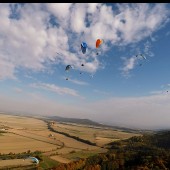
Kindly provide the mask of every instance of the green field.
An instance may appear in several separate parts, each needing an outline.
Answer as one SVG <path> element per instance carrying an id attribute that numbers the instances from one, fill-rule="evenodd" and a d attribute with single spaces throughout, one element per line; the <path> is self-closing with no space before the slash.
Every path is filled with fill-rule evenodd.
<path id="1" fill-rule="evenodd" d="M 40 162 L 39 167 L 40 167 L 39 170 L 42 170 L 54 167 L 58 165 L 59 163 L 58 162 L 54 160 L 49 157 L 45 156 L 42 156 L 43 161 Z"/>

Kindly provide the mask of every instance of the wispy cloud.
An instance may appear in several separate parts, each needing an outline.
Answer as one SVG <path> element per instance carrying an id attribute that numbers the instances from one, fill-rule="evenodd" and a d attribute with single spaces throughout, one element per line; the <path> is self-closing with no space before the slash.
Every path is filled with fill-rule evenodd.
<path id="1" fill-rule="evenodd" d="M 104 95 L 110 95 L 110 93 L 103 91 L 95 89 L 93 91 L 96 93 Z"/>
<path id="2" fill-rule="evenodd" d="M 123 64 L 122 68 L 119 69 L 122 71 L 122 75 L 126 77 L 127 78 L 131 76 L 130 72 L 134 69 L 137 64 L 141 65 L 140 64 L 142 63 L 137 62 L 141 60 L 141 61 L 144 60 L 145 62 L 149 60 L 151 56 L 152 58 L 154 55 L 153 51 L 151 50 L 152 46 L 152 43 L 151 42 L 147 40 L 142 46 L 141 49 L 138 47 L 132 45 L 132 50 L 129 52 L 133 53 L 133 56 L 129 58 L 125 57 L 121 57 L 122 61 L 123 59 Z M 142 57 L 143 54 L 144 58 Z M 146 60 L 143 59 L 145 58 Z M 140 55 L 141 53 L 142 55 Z"/>
<path id="3" fill-rule="evenodd" d="M 101 48 L 102 53 L 108 50 L 114 45 L 125 45 L 142 40 L 143 39 L 159 29 L 166 23 L 169 13 L 166 4 L 157 4 L 151 5 L 146 3 L 132 4 L 116 4 L 117 11 L 113 11 L 111 7 L 105 4 L 95 3 L 94 4 L 88 3 L 79 4 L 81 3 L 41 4 L 28 3 L 22 4 L 12 3 L 14 4 L 0 4 L 1 27 L 0 28 L 0 49 L 1 53 L 0 58 L 0 79 L 11 78 L 15 78 L 17 68 L 25 68 L 34 71 L 40 71 L 49 70 L 50 65 L 46 65 L 46 63 L 66 64 L 70 64 L 74 66 L 78 69 L 81 69 L 80 64 L 83 58 L 80 49 L 80 42 L 85 40 L 88 44 L 88 52 L 89 56 L 93 56 L 95 47 L 94 45 L 97 38 L 101 38 L 105 40 L 104 44 Z M 85 71 L 93 73 L 97 71 L 100 67 L 100 62 L 92 57 L 90 62 L 88 62 L 88 58 L 85 58 L 86 67 Z M 63 56 L 55 54 L 56 52 L 64 54 Z"/>
<path id="4" fill-rule="evenodd" d="M 163 91 L 162 90 L 158 90 L 156 91 L 151 91 L 150 94 L 156 94 L 154 95 L 163 94 Z"/>
<path id="5" fill-rule="evenodd" d="M 136 64 L 137 59 L 134 55 L 133 57 L 129 58 L 122 57 L 122 60 L 124 60 L 124 66 L 121 68 L 119 69 L 122 70 L 122 75 L 126 76 L 124 77 L 129 77 L 130 76 L 129 71 L 130 73 L 130 70 L 134 69 L 134 68 Z"/>
<path id="6" fill-rule="evenodd" d="M 55 85 L 56 84 L 41 83 L 33 83 L 31 84 L 30 85 L 30 86 L 36 88 L 43 89 L 54 92 L 61 95 L 68 95 L 75 96 L 79 96 L 78 92 L 76 90 L 64 87 L 60 87 Z"/>
<path id="7" fill-rule="evenodd" d="M 20 88 L 16 87 L 12 89 L 14 90 L 14 91 L 18 93 L 22 93 L 24 91 Z"/>
<path id="8" fill-rule="evenodd" d="M 75 84 L 82 85 L 90 85 L 86 82 L 74 79 L 70 79 L 69 77 L 69 81 Z"/>
<path id="9" fill-rule="evenodd" d="M 166 31 L 166 36 L 169 36 L 170 35 L 170 31 L 168 31 L 167 33 Z"/>
<path id="10" fill-rule="evenodd" d="M 166 84 L 161 85 L 161 88 L 165 89 L 169 89 L 170 88 L 170 84 L 168 83 Z"/>
<path id="11" fill-rule="evenodd" d="M 38 80 L 34 77 L 26 74 L 25 76 L 24 74 L 24 77 L 29 79 L 36 80 L 36 81 Z"/>
<path id="12" fill-rule="evenodd" d="M 145 58 L 149 57 L 153 57 L 154 55 L 154 54 L 151 50 L 152 44 L 151 46 L 151 42 L 147 41 L 146 42 L 145 44 L 144 42 L 144 47 L 143 54 L 147 57 Z"/>

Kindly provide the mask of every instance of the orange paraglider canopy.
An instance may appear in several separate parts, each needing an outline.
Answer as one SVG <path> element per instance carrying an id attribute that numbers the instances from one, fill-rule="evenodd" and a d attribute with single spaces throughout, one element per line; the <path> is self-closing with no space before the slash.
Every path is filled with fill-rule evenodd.
<path id="1" fill-rule="evenodd" d="M 101 39 L 97 39 L 96 42 L 96 48 L 98 48 L 103 42 L 103 40 Z"/>

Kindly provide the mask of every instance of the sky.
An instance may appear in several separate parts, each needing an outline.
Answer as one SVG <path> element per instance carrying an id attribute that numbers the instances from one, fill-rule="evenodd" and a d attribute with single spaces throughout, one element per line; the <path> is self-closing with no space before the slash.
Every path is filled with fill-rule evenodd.
<path id="1" fill-rule="evenodd" d="M 0 31 L 0 112 L 46 115 L 51 116 L 55 115 L 65 117 L 84 118 L 111 125 L 116 125 L 134 128 L 151 129 L 170 128 L 170 55 L 170 4 L 166 3 L 67 3 L 24 3 L 20 4 L 16 3 L 0 3 L 0 17 L 1 22 Z M 86 54 L 81 53 L 81 42 L 87 42 Z M 97 50 L 96 46 L 96 40 L 101 38 L 103 42 Z M 72 65 L 71 69 L 65 71 L 66 65 Z"/>

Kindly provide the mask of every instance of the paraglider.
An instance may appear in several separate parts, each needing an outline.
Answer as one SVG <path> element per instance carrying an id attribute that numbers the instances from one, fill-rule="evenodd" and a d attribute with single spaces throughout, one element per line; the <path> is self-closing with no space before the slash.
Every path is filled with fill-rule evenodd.
<path id="1" fill-rule="evenodd" d="M 140 56 L 146 60 L 146 58 L 143 54 L 139 54 L 137 55 L 136 56 L 136 57 Z"/>
<path id="2" fill-rule="evenodd" d="M 87 47 L 87 43 L 83 42 L 81 44 L 81 49 L 83 54 L 87 53 L 86 52 Z"/>
<path id="3" fill-rule="evenodd" d="M 68 71 L 71 67 L 72 69 L 71 65 L 67 65 L 65 69 L 65 71 Z"/>
<path id="4" fill-rule="evenodd" d="M 144 55 L 140 54 L 145 60 L 146 60 L 146 57 Z"/>
<path id="5" fill-rule="evenodd" d="M 146 60 L 146 57 L 142 54 L 137 54 L 136 57 L 140 57 L 139 59 L 141 59 L 141 56 L 142 58 Z M 142 63 L 140 63 L 139 66 L 142 66 Z"/>
<path id="6" fill-rule="evenodd" d="M 67 70 L 67 72 L 73 67 L 71 65 L 67 65 L 65 69 L 66 72 Z M 68 78 L 65 79 L 68 80 Z"/>
<path id="7" fill-rule="evenodd" d="M 94 75 L 92 74 L 90 76 L 92 79 Z"/>
<path id="8" fill-rule="evenodd" d="M 103 42 L 103 40 L 101 39 L 97 39 L 96 42 L 96 48 L 100 48 L 99 47 Z"/>
<path id="9" fill-rule="evenodd" d="M 98 49 L 103 42 L 103 40 L 101 39 L 97 39 L 96 42 L 96 49 Z M 96 54 L 97 55 L 100 53 L 97 51 Z"/>
<path id="10" fill-rule="evenodd" d="M 39 160 L 35 157 L 32 157 L 30 156 L 26 159 L 31 159 L 33 163 L 39 164 Z"/>

